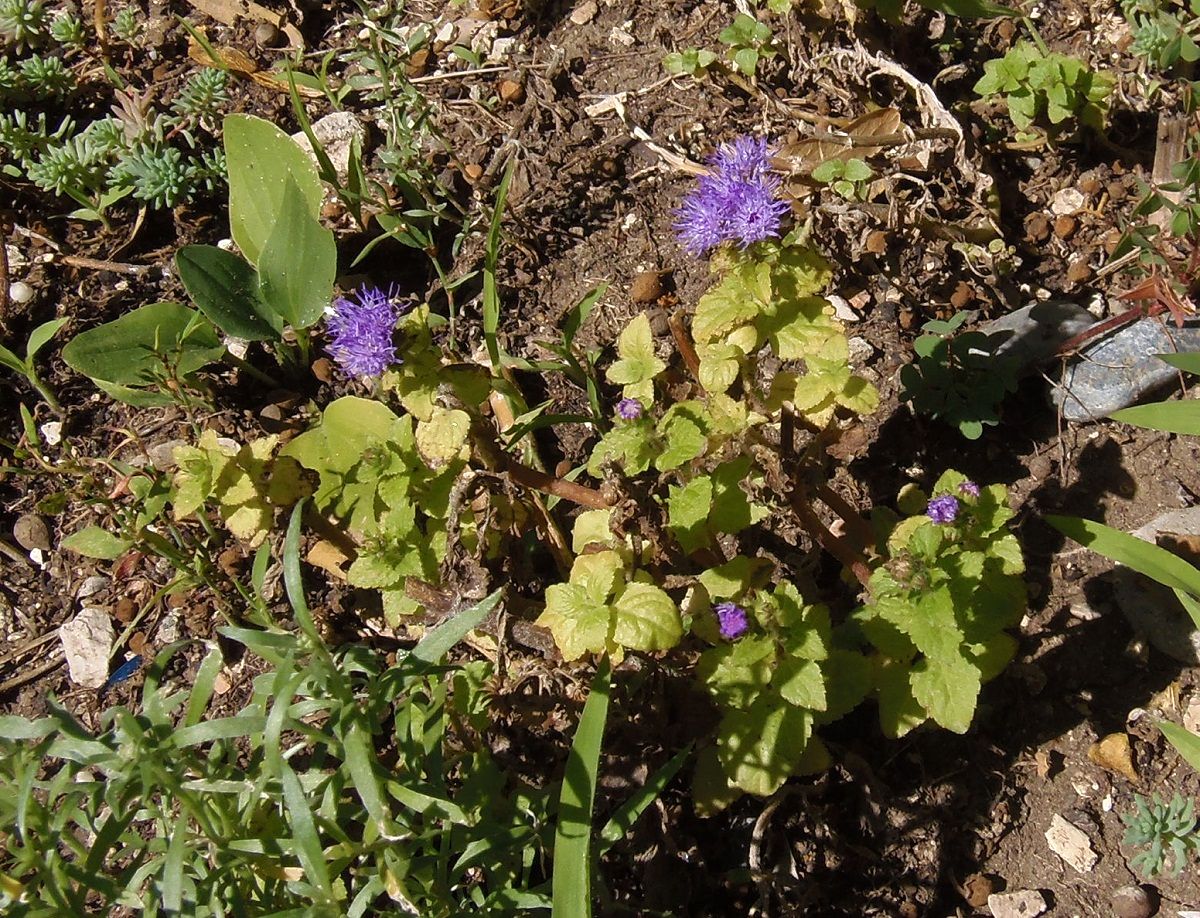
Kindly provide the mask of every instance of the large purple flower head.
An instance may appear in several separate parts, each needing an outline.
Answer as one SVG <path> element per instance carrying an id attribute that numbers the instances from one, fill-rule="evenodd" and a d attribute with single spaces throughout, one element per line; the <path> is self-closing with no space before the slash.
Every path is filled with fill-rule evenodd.
<path id="1" fill-rule="evenodd" d="M 744 248 L 755 242 L 779 236 L 782 218 L 789 210 L 788 204 L 776 197 L 782 181 L 769 171 L 769 151 L 766 139 L 741 136 L 731 144 L 723 144 L 710 159 L 711 173 L 701 177 L 696 188 L 685 200 L 677 213 L 675 227 L 681 241 L 693 253 L 699 255 L 725 242 L 737 242 Z"/>
<path id="2" fill-rule="evenodd" d="M 715 604 L 714 611 L 717 617 L 721 636 L 728 640 L 735 640 L 743 635 L 749 628 L 746 610 L 730 601 Z"/>
<path id="3" fill-rule="evenodd" d="M 392 336 L 399 314 L 393 295 L 378 288 L 364 285 L 352 297 L 339 297 L 332 303 L 332 313 L 327 316 L 326 324 L 332 338 L 329 350 L 334 359 L 346 374 L 352 376 L 377 376 L 398 362 Z"/>
<path id="4" fill-rule="evenodd" d="M 959 511 L 959 500 L 953 496 L 946 495 L 930 500 L 927 507 L 926 514 L 933 522 L 940 524 L 954 523 Z"/>

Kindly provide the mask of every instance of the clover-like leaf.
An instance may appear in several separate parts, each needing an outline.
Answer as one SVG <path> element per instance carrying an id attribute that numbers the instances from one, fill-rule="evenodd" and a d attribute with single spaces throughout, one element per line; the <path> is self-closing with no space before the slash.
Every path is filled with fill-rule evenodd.
<path id="1" fill-rule="evenodd" d="M 718 729 L 718 756 L 726 774 L 735 785 L 746 792 L 767 797 L 776 791 L 793 772 L 800 761 L 811 734 L 813 719 L 811 712 L 787 703 L 769 694 L 759 698 L 748 710 L 734 709 L 725 714 Z"/>
<path id="2" fill-rule="evenodd" d="M 974 713 L 981 684 L 981 676 L 979 668 L 962 657 L 954 657 L 946 659 L 925 659 L 914 665 L 911 677 L 912 695 L 938 724 L 956 733 L 964 733 L 969 729 Z"/>
<path id="3" fill-rule="evenodd" d="M 786 659 L 777 667 L 772 684 L 779 692 L 782 698 L 790 704 L 816 711 L 823 711 L 826 707 L 825 677 L 819 664 L 810 660 Z"/>
<path id="4" fill-rule="evenodd" d="M 656 356 L 648 315 L 643 312 L 630 321 L 618 338 L 617 347 L 619 358 L 607 371 L 607 378 L 612 382 L 624 386 L 623 395 L 628 398 L 635 398 L 647 405 L 653 402 L 653 379 L 666 368 L 666 364 Z"/>
<path id="5" fill-rule="evenodd" d="M 647 583 L 633 582 L 620 594 L 613 605 L 615 612 L 615 620 L 612 637 L 616 644 L 628 649 L 645 651 L 666 650 L 676 645 L 682 634 L 682 625 L 678 608 L 668 595 L 657 587 Z"/>

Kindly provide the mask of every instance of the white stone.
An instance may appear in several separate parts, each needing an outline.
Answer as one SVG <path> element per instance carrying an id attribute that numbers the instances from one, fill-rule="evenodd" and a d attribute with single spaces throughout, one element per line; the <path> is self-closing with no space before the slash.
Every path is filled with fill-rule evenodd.
<path id="1" fill-rule="evenodd" d="M 1087 834 L 1076 826 L 1066 820 L 1060 814 L 1055 814 L 1045 835 L 1049 848 L 1077 872 L 1087 873 L 1094 867 L 1098 859 Z"/>
<path id="2" fill-rule="evenodd" d="M 844 322 L 856 322 L 860 320 L 860 316 L 850 305 L 846 299 L 835 294 L 828 297 L 829 302 L 833 305 L 835 317 Z"/>
<path id="3" fill-rule="evenodd" d="M 569 18 L 572 24 L 581 26 L 589 23 L 596 17 L 598 10 L 598 4 L 593 0 L 586 0 L 572 11 Z"/>
<path id="4" fill-rule="evenodd" d="M 517 38 L 513 37 L 501 37 L 494 40 L 486 57 L 487 62 L 493 64 L 503 63 L 515 54 L 521 47 Z"/>
<path id="5" fill-rule="evenodd" d="M 34 291 L 32 287 L 23 281 L 17 281 L 10 284 L 8 293 L 11 301 L 17 304 L 25 304 L 31 301 L 34 295 Z"/>
<path id="6" fill-rule="evenodd" d="M 109 614 L 104 609 L 85 607 L 74 619 L 59 628 L 59 636 L 63 647 L 72 681 L 85 688 L 99 688 L 107 682 L 109 671 L 109 659 L 115 638 L 115 634 Z"/>
<path id="7" fill-rule="evenodd" d="M 1086 197 L 1078 188 L 1069 187 L 1061 190 L 1054 195 L 1050 202 L 1049 208 L 1051 212 L 1057 216 L 1073 214 L 1083 209 L 1086 205 Z"/>
<path id="8" fill-rule="evenodd" d="M 860 366 L 866 363 L 874 354 L 874 348 L 866 339 L 857 336 L 848 339 L 849 359 L 850 363 L 855 366 Z"/>
<path id="9" fill-rule="evenodd" d="M 225 251 L 232 251 L 235 246 L 231 238 L 222 238 L 216 242 L 217 247 Z"/>
<path id="10" fill-rule="evenodd" d="M 60 444 L 62 440 L 62 423 L 57 421 L 51 421 L 40 425 L 39 430 L 43 439 L 48 446 L 56 446 Z"/>
<path id="11" fill-rule="evenodd" d="M 993 918 L 1031 918 L 1042 914 L 1049 908 L 1042 894 L 1035 890 L 1022 890 L 1022 891 L 993 894 L 989 895 L 987 900 L 988 908 Z"/>
<path id="12" fill-rule="evenodd" d="M 172 643 L 179 639 L 180 631 L 180 620 L 179 615 L 173 612 L 165 615 L 159 626 L 156 637 L 159 644 L 164 645 Z"/>
<path id="13" fill-rule="evenodd" d="M 175 451 L 177 447 L 187 445 L 186 441 L 178 438 L 149 446 L 146 451 L 151 465 L 156 469 L 162 471 L 168 471 L 176 468 Z"/>
<path id="14" fill-rule="evenodd" d="M 636 38 L 626 29 L 632 25 L 632 21 L 624 23 L 623 27 L 615 27 L 611 30 L 609 38 L 611 43 L 627 48 L 632 47 L 636 42 Z"/>

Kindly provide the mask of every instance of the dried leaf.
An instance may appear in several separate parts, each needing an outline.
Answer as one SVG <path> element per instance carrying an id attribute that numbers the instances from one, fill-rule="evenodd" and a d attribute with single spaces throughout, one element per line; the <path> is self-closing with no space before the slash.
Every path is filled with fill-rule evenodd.
<path id="1" fill-rule="evenodd" d="M 772 169 L 792 175 L 807 175 L 815 168 L 825 162 L 835 159 L 845 159 L 855 154 L 849 140 L 809 138 L 785 145 L 771 160 Z"/>
<path id="2" fill-rule="evenodd" d="M 306 561 L 310 564 L 324 570 L 336 578 L 345 581 L 346 575 L 342 566 L 349 560 L 349 556 L 336 545 L 328 540 L 320 540 L 312 546 L 306 556 Z"/>

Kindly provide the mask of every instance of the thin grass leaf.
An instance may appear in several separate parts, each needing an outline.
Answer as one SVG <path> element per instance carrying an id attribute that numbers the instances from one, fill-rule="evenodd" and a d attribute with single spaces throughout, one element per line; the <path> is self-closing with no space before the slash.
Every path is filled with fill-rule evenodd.
<path id="1" fill-rule="evenodd" d="M 266 726 L 266 718 L 261 715 L 237 715 L 213 720 L 181 728 L 172 735 L 173 745 L 180 749 L 217 740 L 234 738 L 262 733 Z"/>
<path id="2" fill-rule="evenodd" d="M 218 645 L 214 643 L 211 649 L 198 668 L 182 726 L 189 727 L 200 722 L 206 710 L 215 688 L 215 682 L 223 662 L 223 656 Z"/>
<path id="3" fill-rule="evenodd" d="M 162 891 L 164 908 L 170 913 L 182 914 L 183 904 L 183 867 L 189 836 L 186 826 L 176 825 L 172 831 L 163 868 Z"/>
<path id="4" fill-rule="evenodd" d="M 501 352 L 497 336 L 500 314 L 500 306 L 496 272 L 500 242 L 500 228 L 508 191 L 516 163 L 516 155 L 510 157 L 503 176 L 497 189 L 496 200 L 486 240 L 482 295 L 483 331 L 493 373 L 499 375 L 501 367 Z"/>
<path id="5" fill-rule="evenodd" d="M 52 733 L 58 725 L 50 718 L 43 718 L 35 721 L 16 715 L 0 716 L 0 739 L 15 741 L 24 741 L 41 739 Z"/>
<path id="6" fill-rule="evenodd" d="M 691 753 L 690 743 L 654 773 L 647 782 L 622 804 L 609 820 L 599 834 L 596 847 L 596 856 L 600 857 L 627 834 L 642 813 L 662 792 L 670 781 L 686 761 Z"/>
<path id="7" fill-rule="evenodd" d="M 1174 592 L 1181 604 L 1188 613 L 1195 625 L 1197 629 L 1200 629 L 1200 600 L 1198 600 L 1188 593 L 1179 589 L 1175 589 Z"/>
<path id="8" fill-rule="evenodd" d="M 451 616 L 425 635 L 412 651 L 409 657 L 430 665 L 435 664 L 442 659 L 448 651 L 472 630 L 479 626 L 500 601 L 502 590 L 497 590 L 478 603 Z"/>
<path id="9" fill-rule="evenodd" d="M 324 900 L 323 904 L 332 904 L 334 899 L 330 877 L 313 816 L 301 783 L 291 766 L 285 762 L 282 766 L 281 779 L 285 805 L 288 813 L 296 854 L 306 873 L 306 879 L 319 890 Z"/>
<path id="10" fill-rule="evenodd" d="M 599 666 L 574 737 L 561 788 L 553 854 L 552 918 L 590 918 L 592 913 L 591 890 L 591 822 L 601 745 L 606 721 L 611 685 L 611 665 L 606 655 Z"/>
<path id="11" fill-rule="evenodd" d="M 285 586 L 288 598 L 300 627 L 313 643 L 314 649 L 327 652 L 306 602 L 300 568 L 300 532 L 303 509 L 307 499 L 302 499 L 295 506 L 292 512 L 284 544 L 282 557 Z"/>
<path id="12" fill-rule="evenodd" d="M 342 739 L 346 767 L 352 783 L 371 819 L 381 834 L 385 834 L 392 815 L 387 810 L 375 765 L 377 761 L 372 743 L 371 734 L 356 720 Z"/>
<path id="13" fill-rule="evenodd" d="M 1158 726 L 1164 735 L 1189 765 L 1198 772 L 1200 772 L 1200 734 L 1193 733 L 1178 725 L 1165 721 L 1159 721 Z"/>
<path id="14" fill-rule="evenodd" d="M 1196 374 L 1200 374 L 1200 353 L 1165 353 L 1155 355 L 1173 367 L 1185 372 Z"/>
<path id="15" fill-rule="evenodd" d="M 272 776 L 278 776 L 282 773 L 283 763 L 281 738 L 295 691 L 305 674 L 294 670 L 294 660 L 289 656 L 276 672 L 273 680 L 272 693 L 275 697 L 267 717 L 262 739 L 264 772 Z"/>
<path id="16" fill-rule="evenodd" d="M 1193 400 L 1154 403 L 1130 407 L 1112 413 L 1111 419 L 1145 428 L 1185 435 L 1200 435 L 1200 404 Z"/>
<path id="17" fill-rule="evenodd" d="M 217 629 L 218 634 L 242 644 L 249 650 L 268 662 L 277 666 L 281 664 L 286 655 L 298 652 L 300 643 L 295 635 L 278 632 L 270 632 L 254 629 L 231 626 L 222 626 Z"/>
<path id="18" fill-rule="evenodd" d="M 1183 590 L 1200 598 L 1200 570 L 1166 550 L 1129 534 L 1098 523 L 1073 517 L 1049 515 L 1045 518 L 1053 527 L 1086 547 L 1153 579 L 1169 588 Z"/>

